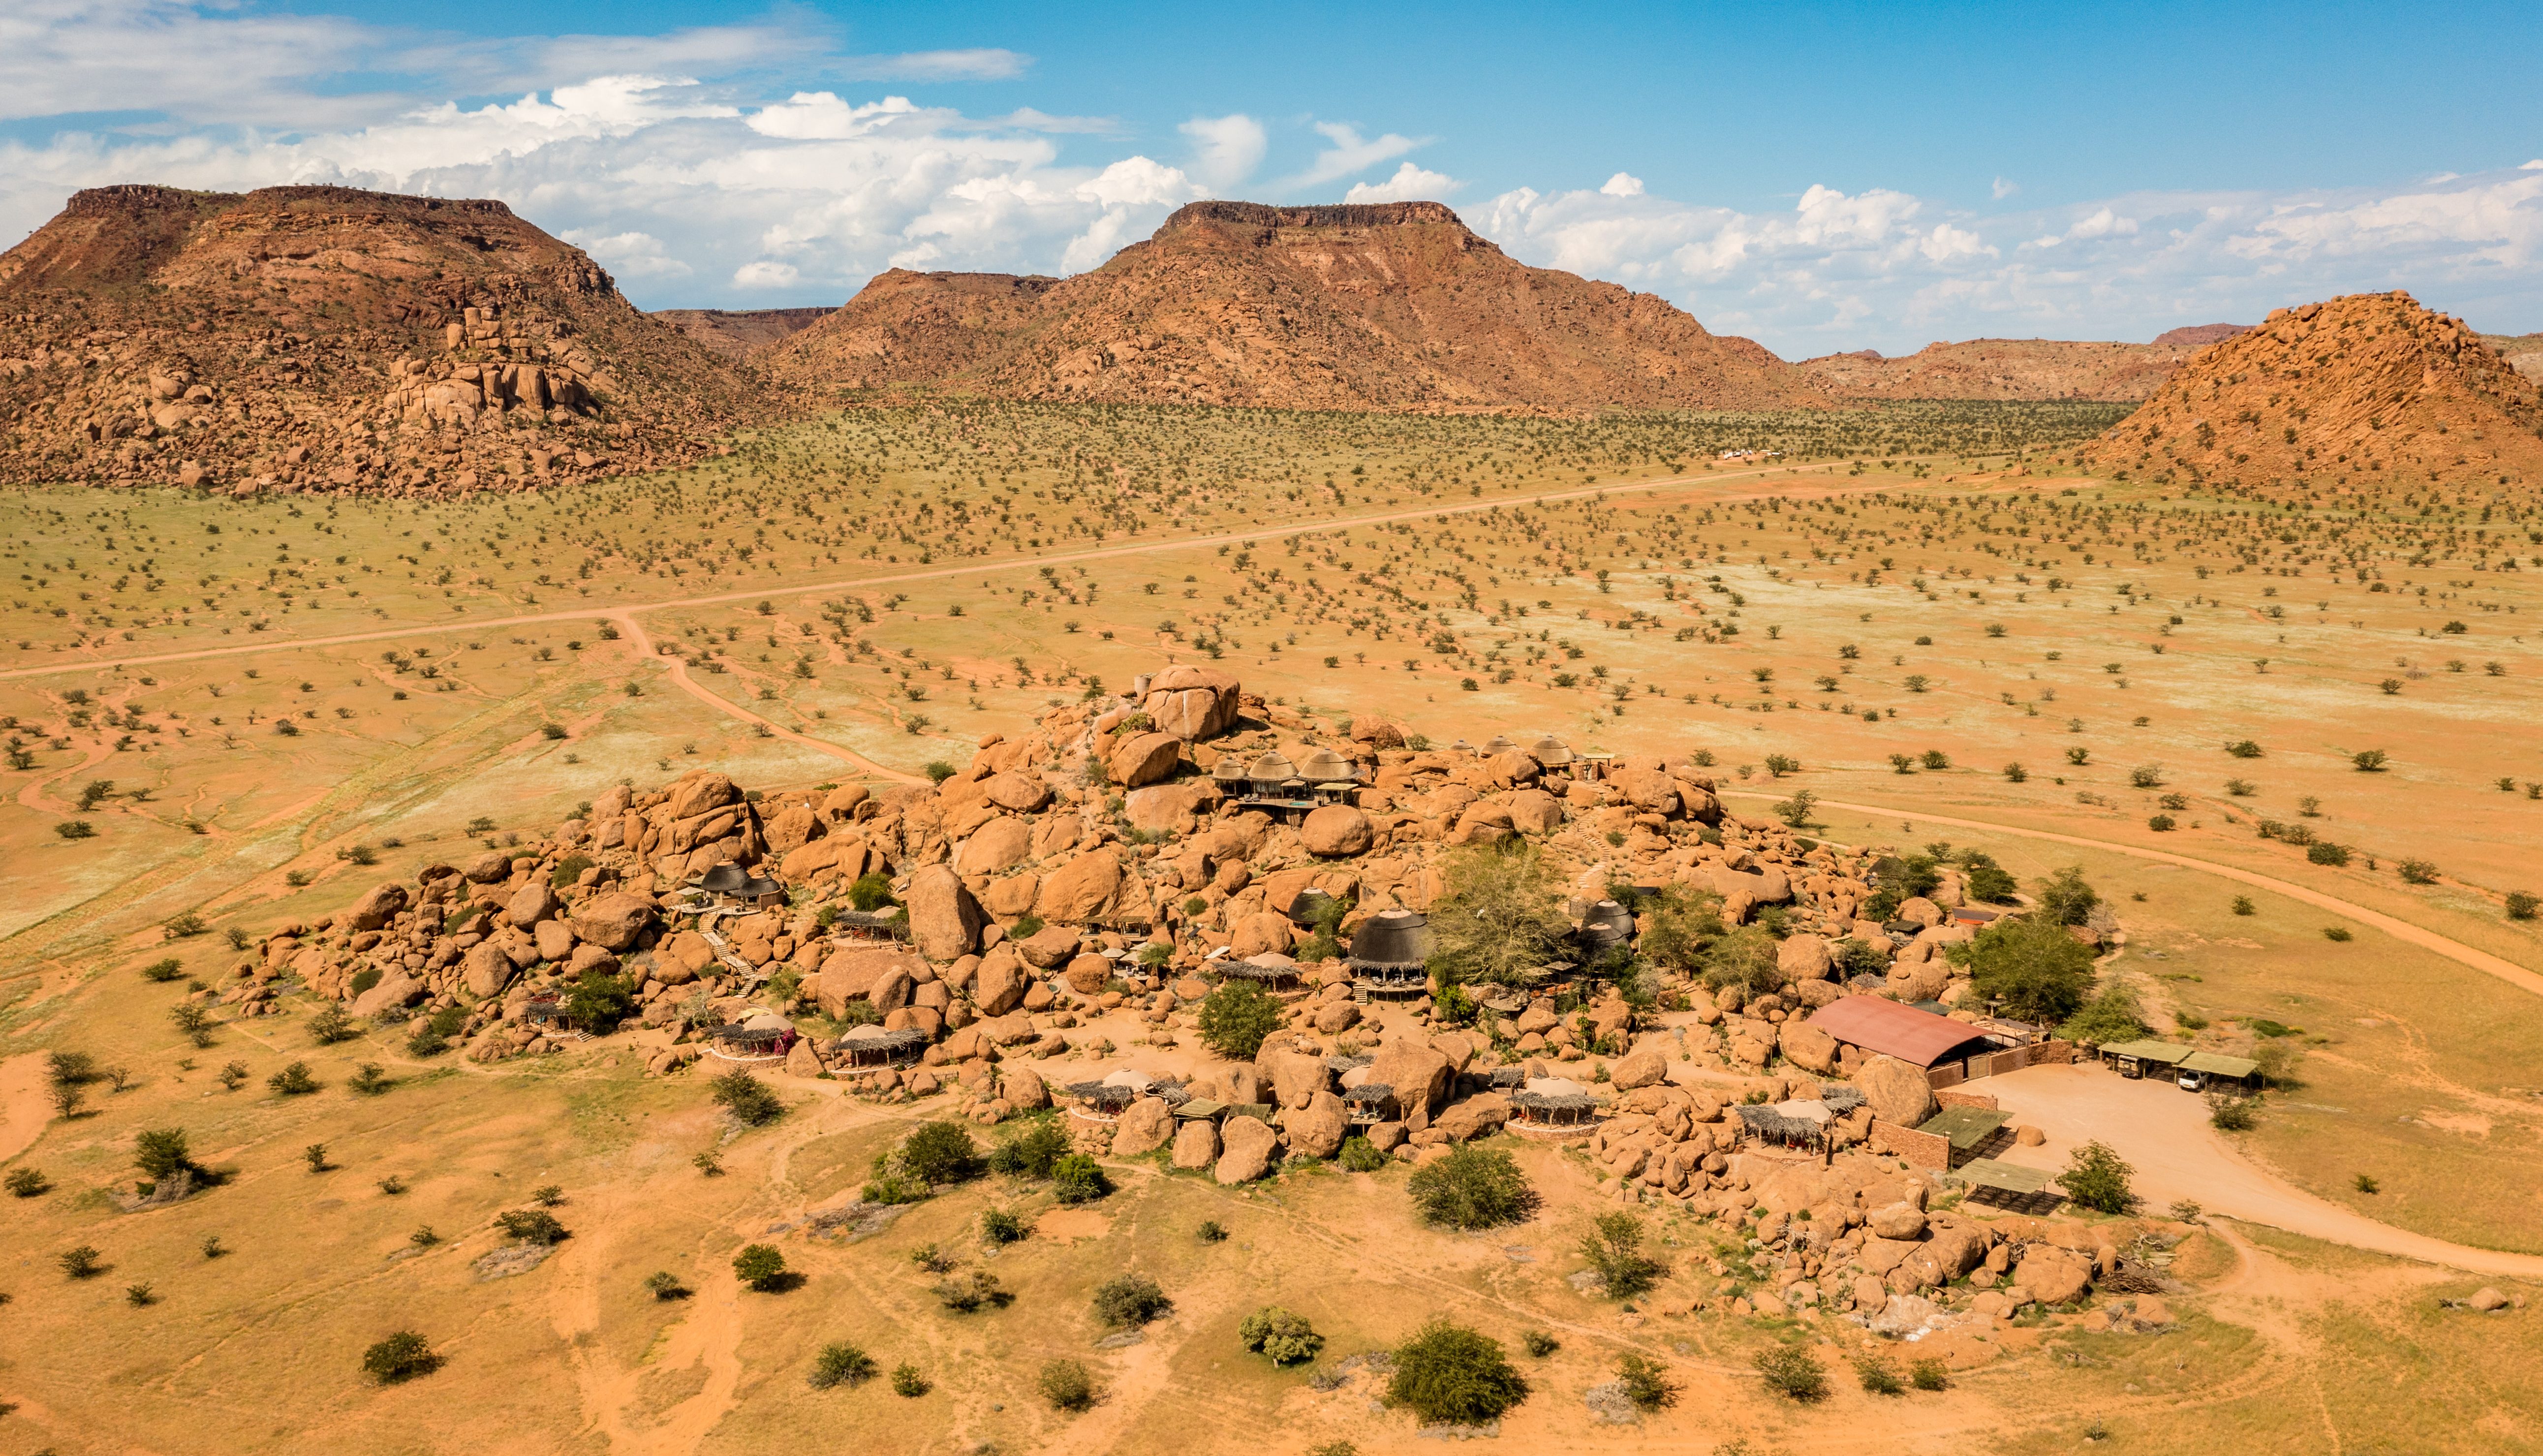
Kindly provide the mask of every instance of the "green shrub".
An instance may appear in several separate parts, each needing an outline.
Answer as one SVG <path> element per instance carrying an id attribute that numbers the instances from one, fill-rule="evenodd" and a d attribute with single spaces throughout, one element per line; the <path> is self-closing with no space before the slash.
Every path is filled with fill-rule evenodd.
<path id="1" fill-rule="evenodd" d="M 10 1171 L 0 1183 L 11 1195 L 21 1198 L 32 1198 L 48 1191 L 52 1186 L 47 1178 L 39 1171 L 32 1167 L 22 1166 Z"/>
<path id="2" fill-rule="evenodd" d="M 2248 1131 L 2258 1124 L 2251 1100 L 2241 1098 L 2219 1097 L 2211 1099 L 2210 1123 L 2216 1129 L 2224 1131 Z"/>
<path id="3" fill-rule="evenodd" d="M 858 1345 L 844 1341 L 825 1344 L 817 1354 L 808 1378 L 808 1384 L 816 1391 L 860 1384 L 873 1376 L 877 1368 L 876 1361 Z"/>
<path id="4" fill-rule="evenodd" d="M 432 1352 L 424 1337 L 412 1331 L 400 1331 L 366 1347 L 362 1362 L 363 1373 L 382 1385 L 402 1383 L 438 1370 L 443 1358 Z"/>
<path id="5" fill-rule="evenodd" d="M 2113 1149 L 2098 1140 L 2093 1140 L 2072 1151 L 2068 1169 L 2054 1179 L 2070 1198 L 2083 1207 L 2107 1214 L 2126 1213 L 2135 1202 L 2130 1184 L 2133 1171 Z"/>
<path id="6" fill-rule="evenodd" d="M 2146 1035 L 2150 1030 L 2142 1016 L 2142 1007 L 2133 991 L 2115 981 L 2059 1027 L 2057 1034 L 2061 1038 L 2100 1046 L 2130 1040 Z"/>
<path id="7" fill-rule="evenodd" d="M 1681 1388 L 1660 1363 L 1637 1352 L 1629 1351 L 1620 1356 L 1617 1367 L 1618 1382 L 1633 1405 L 1642 1412 L 1651 1413 L 1675 1404 Z"/>
<path id="8" fill-rule="evenodd" d="M 2320 866 L 2335 867 L 2346 867 L 2350 861 L 2350 852 L 2347 847 L 2330 842 L 2317 840 L 2307 847 L 2306 857 L 2309 863 Z"/>
<path id="9" fill-rule="evenodd" d="M 1092 1201 L 1106 1196 L 1113 1188 L 1109 1181 L 1091 1154 L 1071 1153 L 1056 1160 L 1052 1165 L 1051 1180 L 1054 1195 L 1061 1203 L 1074 1204 Z"/>
<path id="10" fill-rule="evenodd" d="M 891 1387 L 895 1394 L 907 1398 L 916 1398 L 928 1394 L 932 1388 L 932 1384 L 914 1364 L 903 1362 L 894 1368 L 890 1376 Z"/>
<path id="11" fill-rule="evenodd" d="M 331 1044 L 353 1038 L 359 1035 L 359 1031 L 343 1005 L 331 1002 L 324 1006 L 312 1017 L 307 1029 L 314 1039 L 322 1045 Z"/>
<path id="12" fill-rule="evenodd" d="M 1470 1230 L 1517 1222 L 1533 1210 L 1539 1200 L 1506 1151 L 1461 1143 L 1444 1156 L 1416 1168 L 1407 1188 L 1418 1211 L 1427 1222 L 1447 1227 Z"/>
<path id="13" fill-rule="evenodd" d="M 1013 1302 L 1014 1294 L 1001 1288 L 996 1276 L 974 1269 L 967 1274 L 941 1280 L 934 1288 L 942 1306 L 954 1313 L 972 1314 L 985 1306 L 1003 1309 Z"/>
<path id="14" fill-rule="evenodd" d="M 1340 1150 L 1339 1158 L 1340 1166 L 1349 1173 L 1368 1173 L 1383 1168 L 1389 1160 L 1386 1154 L 1378 1150 L 1373 1142 L 1364 1135 L 1354 1134 L 1347 1139 Z"/>
<path id="15" fill-rule="evenodd" d="M 737 1121 L 750 1126 L 764 1125 L 784 1113 L 784 1105 L 778 1094 L 756 1079 L 746 1069 L 736 1068 L 714 1079 L 710 1084 L 712 1100 Z"/>
<path id="16" fill-rule="evenodd" d="M 1064 1126 L 1056 1117 L 1038 1117 L 1031 1120 L 1022 1131 L 1002 1139 L 989 1153 L 987 1163 L 991 1171 L 1002 1174 L 1048 1180 L 1057 1161 L 1073 1151 L 1073 1144 Z"/>
<path id="17" fill-rule="evenodd" d="M 1001 1246 L 1021 1241 L 1029 1236 L 1031 1227 L 1007 1210 L 992 1208 L 983 1210 L 980 1216 L 980 1227 L 983 1240 L 992 1245 Z"/>
<path id="18" fill-rule="evenodd" d="M 1540 1329 L 1531 1329 L 1524 1332 L 1521 1337 L 1522 1345 L 1530 1356 L 1541 1358 L 1550 1355 L 1561 1347 L 1560 1341 L 1548 1332 Z"/>
<path id="19" fill-rule="evenodd" d="M 1410 1409 L 1424 1424 L 1480 1424 L 1493 1420 L 1527 1398 L 1530 1385 L 1510 1363 L 1500 1343 L 1472 1330 L 1433 1319 L 1394 1351 L 1393 1371 L 1388 1386 L 1389 1402 Z"/>
<path id="20" fill-rule="evenodd" d="M 1972 941 L 1947 949 L 1951 961 L 1969 967 L 1973 989 L 1982 1001 L 2001 999 L 2003 1013 L 2015 1019 L 2055 1025 L 2078 1013 L 2092 989 L 2094 951 L 2076 940 L 2056 917 L 2046 916 L 2000 919 L 1982 929 Z"/>
<path id="21" fill-rule="evenodd" d="M 543 1209 L 534 1208 L 525 1210 L 507 1210 L 497 1215 L 496 1223 L 506 1237 L 520 1243 L 541 1246 L 552 1246 L 569 1238 L 569 1232 L 553 1214 Z"/>
<path id="22" fill-rule="evenodd" d="M 2526 891 L 2511 891 L 2504 896 L 2504 913 L 2509 920 L 2526 921 L 2535 919 L 2539 913 L 2543 913 L 2543 898 Z"/>
<path id="23" fill-rule="evenodd" d="M 582 873 L 593 867 L 594 861 L 587 855 L 578 852 L 570 854 L 563 858 L 550 874 L 549 882 L 552 889 L 563 889 L 578 883 Z"/>
<path id="24" fill-rule="evenodd" d="M 753 1244 L 744 1247 L 732 1260 L 732 1267 L 737 1277 L 749 1288 L 762 1292 L 778 1292 L 790 1286 L 790 1274 L 781 1252 L 772 1246 Z"/>
<path id="25" fill-rule="evenodd" d="M 134 1165 L 144 1178 L 157 1183 L 193 1169 L 188 1134 L 180 1128 L 144 1129 L 136 1135 Z"/>
<path id="26" fill-rule="evenodd" d="M 1203 999 L 1198 1021 L 1202 1039 L 1222 1055 L 1233 1060 L 1247 1060 L 1256 1056 L 1265 1040 L 1282 1022 L 1282 1006 L 1272 994 L 1251 981 L 1229 980 L 1216 987 Z"/>
<path id="27" fill-rule="evenodd" d="M 1141 1275 L 1124 1273 L 1108 1280 L 1098 1286 L 1092 1298 L 1091 1309 L 1098 1321 L 1110 1328 L 1134 1328 L 1152 1322 L 1170 1311 L 1174 1304 L 1154 1280 Z"/>
<path id="28" fill-rule="evenodd" d="M 1083 1363 L 1073 1359 L 1060 1359 L 1047 1362 L 1042 1366 L 1038 1379 L 1038 1389 L 1044 1400 L 1055 1412 L 1082 1413 L 1095 1405 L 1098 1393 L 1091 1374 Z"/>
<path id="29" fill-rule="evenodd" d="M 295 1096 L 311 1094 L 319 1091 L 321 1087 L 304 1062 L 294 1061 L 269 1078 L 267 1084 L 271 1091 L 284 1096 Z"/>
<path id="30" fill-rule="evenodd" d="M 1950 1385 L 1946 1364 L 1938 1358 L 1924 1358 L 1913 1361 L 1910 1371 L 1910 1383 L 1917 1389 L 1923 1391 L 1943 1391 Z"/>
<path id="31" fill-rule="evenodd" d="M 2071 926 L 2084 924 L 2099 901 L 2099 896 L 2082 878 L 2080 867 L 2066 867 L 2038 884 L 2037 896 L 2042 917 L 2054 923 Z"/>
<path id="32" fill-rule="evenodd" d="M 1866 1354 L 1855 1363 L 1862 1389 L 1868 1393 L 1888 1396 L 1902 1395 L 1906 1387 L 1894 1368 L 1887 1360 L 1876 1354 Z"/>
<path id="33" fill-rule="evenodd" d="M 1195 1237 L 1202 1243 L 1215 1243 L 1225 1241 L 1229 1236 L 1226 1230 L 1215 1220 L 1204 1220 L 1195 1228 Z"/>
<path id="34" fill-rule="evenodd" d="M 1246 1317 L 1240 1325 L 1240 1338 L 1246 1350 L 1264 1355 L 1276 1365 L 1293 1365 L 1307 1362 L 1315 1358 L 1325 1344 L 1325 1339 L 1315 1332 L 1306 1319 L 1278 1306 L 1270 1306 Z"/>
<path id="35" fill-rule="evenodd" d="M 1752 1358 L 1753 1367 L 1770 1390 L 1799 1403 L 1816 1402 L 1827 1394 L 1828 1384 L 1824 1368 L 1809 1349 L 1798 1345 L 1775 1344 L 1757 1352 Z"/>
<path id="36" fill-rule="evenodd" d="M 140 973 L 145 979 L 155 982 L 166 982 L 181 978 L 184 973 L 182 961 L 176 958 L 164 958 L 141 967 Z"/>
<path id="37" fill-rule="evenodd" d="M 898 903 L 892 892 L 888 878 L 878 871 L 862 876 L 848 886 L 848 897 L 853 908 L 861 912 L 873 913 L 886 906 Z"/>
<path id="38" fill-rule="evenodd" d="M 1965 891 L 1968 898 L 1994 903 L 2010 903 L 2015 900 L 2018 888 L 2017 881 L 1990 857 L 1973 851 L 1964 858 L 1963 868 Z"/>
<path id="39" fill-rule="evenodd" d="M 635 1009 L 635 985 L 625 974 L 586 972 L 575 984 L 565 999 L 564 1010 L 575 1023 L 597 1035 L 611 1034 Z"/>
<path id="40" fill-rule="evenodd" d="M 1618 1211 L 1597 1216 L 1592 1231 L 1581 1238 L 1580 1252 L 1603 1280 L 1608 1296 L 1619 1300 L 1632 1299 L 1650 1290 L 1667 1270 L 1666 1264 L 1643 1253 L 1644 1230 L 1641 1221 L 1630 1213 Z"/>
<path id="41" fill-rule="evenodd" d="M 909 1173 L 932 1187 L 944 1187 L 975 1177 L 979 1166 L 978 1148 L 964 1127 L 952 1121 L 933 1121 L 921 1125 L 906 1137 L 898 1153 L 899 1162 Z"/>

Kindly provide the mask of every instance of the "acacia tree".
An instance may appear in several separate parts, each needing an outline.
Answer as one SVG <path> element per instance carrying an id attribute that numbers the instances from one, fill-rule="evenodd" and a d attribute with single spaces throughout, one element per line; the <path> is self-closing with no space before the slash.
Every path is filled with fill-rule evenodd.
<path id="1" fill-rule="evenodd" d="M 1510 847 L 1469 846 L 1448 855 L 1441 866 L 1445 889 L 1428 914 L 1434 949 L 1428 964 L 1434 979 L 1446 986 L 1468 981 L 1519 983 L 1547 959 L 1573 927 L 1562 906 L 1557 873 L 1534 846 L 1521 842 Z"/>

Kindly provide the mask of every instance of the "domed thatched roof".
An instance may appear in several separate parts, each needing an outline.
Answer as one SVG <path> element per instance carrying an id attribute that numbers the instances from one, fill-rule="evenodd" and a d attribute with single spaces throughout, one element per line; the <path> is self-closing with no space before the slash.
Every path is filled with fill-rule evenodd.
<path id="1" fill-rule="evenodd" d="M 1351 939 L 1351 960 L 1371 964 L 1416 964 L 1426 962 L 1433 947 L 1426 916 L 1413 911 L 1399 909 L 1382 912 L 1364 923 Z"/>
<path id="2" fill-rule="evenodd" d="M 1247 777 L 1255 781 L 1285 782 L 1298 776 L 1294 765 L 1276 750 L 1268 750 L 1254 761 L 1247 770 Z"/>
<path id="3" fill-rule="evenodd" d="M 1550 734 L 1540 738 L 1529 750 L 1539 761 L 1549 767 L 1567 765 L 1574 761 L 1575 754 L 1564 741 Z"/>
<path id="4" fill-rule="evenodd" d="M 1319 749 L 1298 766 L 1298 777 L 1311 784 L 1357 782 L 1357 774 L 1353 765 L 1329 749 Z"/>
<path id="5" fill-rule="evenodd" d="M 1485 754 L 1496 756 L 1516 747 L 1515 743 L 1505 735 L 1497 734 L 1485 742 L 1480 751 Z"/>
<path id="6" fill-rule="evenodd" d="M 1213 780 L 1221 784 L 1246 782 L 1250 777 L 1245 765 L 1232 757 L 1221 759 L 1212 771 Z"/>
<path id="7" fill-rule="evenodd" d="M 1583 917 L 1579 937 L 1584 942 L 1596 946 L 1616 945 L 1631 939 L 1635 933 L 1636 923 L 1632 913 L 1613 900 L 1599 900 Z"/>

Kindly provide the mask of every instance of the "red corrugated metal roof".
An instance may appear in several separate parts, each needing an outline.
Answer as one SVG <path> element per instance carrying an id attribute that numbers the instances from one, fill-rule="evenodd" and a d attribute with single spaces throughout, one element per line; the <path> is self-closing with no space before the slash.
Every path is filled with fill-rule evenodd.
<path id="1" fill-rule="evenodd" d="M 1872 996 L 1850 996 L 1817 1010 L 1806 1023 L 1839 1040 L 1929 1068 L 1956 1048 L 1983 1035 L 1969 1025 L 1898 1002 Z"/>

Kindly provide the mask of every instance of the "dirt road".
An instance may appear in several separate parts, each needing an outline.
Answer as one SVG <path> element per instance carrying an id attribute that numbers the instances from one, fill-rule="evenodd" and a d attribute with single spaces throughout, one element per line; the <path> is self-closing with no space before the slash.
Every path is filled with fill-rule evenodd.
<path id="1" fill-rule="evenodd" d="M 2254 885 L 2350 918 L 2393 937 L 2501 979 L 2530 993 L 2543 997 L 2543 975 L 2427 929 L 2318 890 L 2255 872 L 2174 853 L 2103 840 L 1912 809 L 1818 799 L 1818 806 L 2074 845 L 2196 870 Z M 1775 800 L 1783 796 L 1746 791 L 1723 790 L 1723 797 Z"/>
<path id="2" fill-rule="evenodd" d="M 1385 523 L 1485 512 L 1497 508 L 1634 493 L 1664 487 L 1711 483 L 1782 472 L 1783 466 L 1765 470 L 1724 472 L 1553 491 L 1384 512 L 1291 521 L 1275 526 L 1194 537 L 1151 539 L 1130 544 L 1050 555 L 1040 554 L 820 582 L 573 610 L 447 622 L 419 623 L 401 628 L 133 656 L 84 658 L 42 666 L 0 671 L 0 680 L 403 639 L 433 633 L 470 632 L 549 623 L 588 621 L 599 615 L 626 621 L 627 614 L 853 590 L 980 574 L 1019 567 L 1053 567 L 1145 555 L 1164 550 L 1258 541 L 1310 532 L 1358 528 Z M 1820 494 L 1849 494 L 1888 488 L 1867 485 L 1852 492 L 1831 486 L 1817 488 Z"/>
<path id="3" fill-rule="evenodd" d="M 2126 1080 L 2097 1065 L 2038 1066 L 1984 1079 L 1971 1087 L 1997 1097 L 2001 1109 L 2047 1134 L 2042 1146 L 2013 1148 L 1999 1157 L 2029 1167 L 2062 1172 L 2073 1148 L 2096 1137 L 2134 1167 L 2133 1188 L 2148 1207 L 2160 1210 L 2181 1199 L 2196 1201 L 2205 1212 L 2351 1247 L 2477 1273 L 2543 1278 L 2543 1257 L 2472 1248 L 2394 1228 L 2303 1191 L 2254 1164 L 2208 1124 L 2206 1101 L 2164 1080 Z"/>

